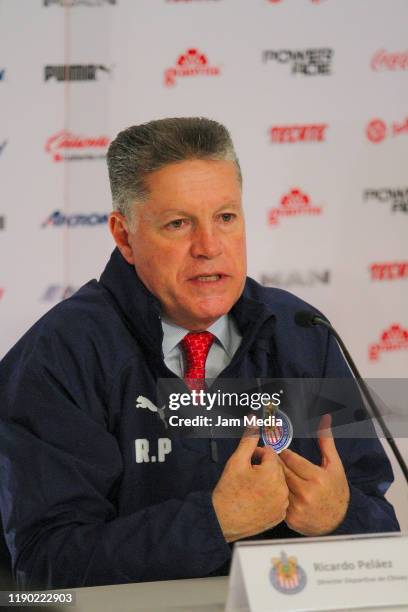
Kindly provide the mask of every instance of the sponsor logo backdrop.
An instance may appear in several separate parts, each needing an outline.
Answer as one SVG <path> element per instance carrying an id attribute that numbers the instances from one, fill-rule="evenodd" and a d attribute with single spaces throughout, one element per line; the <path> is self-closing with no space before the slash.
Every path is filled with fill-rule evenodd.
<path id="1" fill-rule="evenodd" d="M 406 377 L 408 372 L 407 330 L 408 326 L 408 208 L 406 162 L 408 155 L 408 60 L 405 29 L 400 26 L 408 18 L 407 0 L 362 0 L 346 3 L 340 0 L 18 0 L 2 0 L 0 8 L 0 97 L 1 101 L 0 154 L 1 199 L 0 210 L 0 315 L 1 319 L 0 356 L 4 354 L 39 316 L 88 280 L 99 276 L 113 247 L 105 220 L 111 205 L 105 158 L 109 141 L 124 127 L 159 117 L 203 115 L 225 122 L 232 133 L 243 169 L 250 274 L 261 282 L 290 290 L 323 310 L 344 337 L 366 377 Z"/>

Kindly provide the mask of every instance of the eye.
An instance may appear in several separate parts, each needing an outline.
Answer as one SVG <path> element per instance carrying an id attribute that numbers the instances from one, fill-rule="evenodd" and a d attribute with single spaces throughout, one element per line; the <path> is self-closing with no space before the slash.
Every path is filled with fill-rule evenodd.
<path id="1" fill-rule="evenodd" d="M 222 221 L 225 223 L 229 223 L 234 220 L 234 218 L 237 216 L 233 213 L 222 213 L 220 216 Z"/>
<path id="2" fill-rule="evenodd" d="M 170 222 L 165 225 L 165 228 L 171 230 L 177 230 L 181 229 L 188 223 L 188 219 L 183 219 L 179 218 L 181 219 L 176 219 Z"/>

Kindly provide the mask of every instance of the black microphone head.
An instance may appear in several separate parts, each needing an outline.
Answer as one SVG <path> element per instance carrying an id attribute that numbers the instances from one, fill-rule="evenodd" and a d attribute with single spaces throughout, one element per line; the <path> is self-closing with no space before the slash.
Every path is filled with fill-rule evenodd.
<path id="1" fill-rule="evenodd" d="M 295 315 L 294 319 L 296 324 L 302 327 L 310 327 L 316 324 L 314 320 L 316 316 L 312 311 L 302 310 L 303 311 L 298 311 Z"/>

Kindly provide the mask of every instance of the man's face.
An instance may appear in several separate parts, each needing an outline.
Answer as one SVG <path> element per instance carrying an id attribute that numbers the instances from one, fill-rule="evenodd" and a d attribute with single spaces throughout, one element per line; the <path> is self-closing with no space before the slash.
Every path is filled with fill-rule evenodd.
<path id="1" fill-rule="evenodd" d="M 221 316 L 228 313 L 241 294 L 245 283 L 246 265 L 245 228 L 241 199 L 241 191 L 234 162 L 191 160 L 178 163 L 170 164 L 148 176 L 146 182 L 150 193 L 147 201 L 136 209 L 136 229 L 127 236 L 132 256 L 127 260 L 133 263 L 140 278 L 147 287 L 160 301 L 165 315 L 172 321 L 190 330 L 201 330 L 206 328 Z"/>

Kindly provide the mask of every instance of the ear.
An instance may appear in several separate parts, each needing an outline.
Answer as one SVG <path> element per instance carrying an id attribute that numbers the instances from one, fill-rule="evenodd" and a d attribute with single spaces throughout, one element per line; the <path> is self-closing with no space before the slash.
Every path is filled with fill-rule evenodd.
<path id="1" fill-rule="evenodd" d="M 113 211 L 109 216 L 108 222 L 110 231 L 119 250 L 126 261 L 130 264 L 134 264 L 133 253 L 129 240 L 130 230 L 128 221 L 123 214 L 117 211 Z"/>

